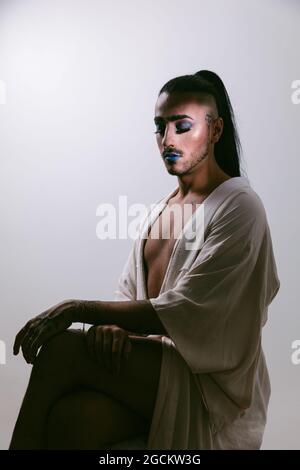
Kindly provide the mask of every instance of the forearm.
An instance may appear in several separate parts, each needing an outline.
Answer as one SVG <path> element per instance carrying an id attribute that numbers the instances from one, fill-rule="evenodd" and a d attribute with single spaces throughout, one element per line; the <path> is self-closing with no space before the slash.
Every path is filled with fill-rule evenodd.
<path id="1" fill-rule="evenodd" d="M 91 301 L 85 300 L 80 302 L 81 308 L 74 310 L 73 322 L 81 322 L 96 325 L 114 324 L 124 329 L 134 333 L 155 334 L 167 334 L 165 329 L 157 314 L 149 300 L 129 301 Z"/>

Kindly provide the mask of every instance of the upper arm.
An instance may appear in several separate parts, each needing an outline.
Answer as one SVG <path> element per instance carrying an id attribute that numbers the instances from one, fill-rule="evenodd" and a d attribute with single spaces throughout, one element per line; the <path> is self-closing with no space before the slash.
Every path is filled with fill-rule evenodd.
<path id="1" fill-rule="evenodd" d="M 137 269 L 136 265 L 137 261 L 136 258 L 137 238 L 133 244 L 130 251 L 129 255 L 124 266 L 121 274 L 118 279 L 118 283 L 117 288 L 114 292 L 114 300 L 137 300 Z"/>

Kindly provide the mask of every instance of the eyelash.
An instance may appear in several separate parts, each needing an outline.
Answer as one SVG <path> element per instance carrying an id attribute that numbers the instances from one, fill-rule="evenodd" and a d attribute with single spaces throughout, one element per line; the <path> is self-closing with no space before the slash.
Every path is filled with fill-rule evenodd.
<path id="1" fill-rule="evenodd" d="M 179 129 L 175 132 L 180 134 L 183 133 L 188 132 L 191 128 L 192 127 L 189 127 L 185 129 L 183 128 L 184 129 Z M 155 134 L 159 133 L 160 135 L 162 132 L 162 130 L 158 130 L 154 132 Z"/>

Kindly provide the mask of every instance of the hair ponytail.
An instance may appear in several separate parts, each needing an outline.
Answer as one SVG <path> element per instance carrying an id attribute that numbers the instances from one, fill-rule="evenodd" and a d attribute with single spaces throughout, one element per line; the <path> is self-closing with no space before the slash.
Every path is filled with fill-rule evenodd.
<path id="1" fill-rule="evenodd" d="M 241 176 L 240 169 L 240 165 L 241 145 L 237 130 L 233 109 L 226 89 L 220 77 L 214 72 L 207 70 L 201 70 L 192 75 L 183 75 L 170 80 L 163 86 L 159 93 L 165 92 L 169 93 L 176 92 L 198 92 L 212 95 L 215 99 L 219 115 L 223 119 L 224 125 L 223 131 L 219 140 L 215 145 L 215 157 L 216 161 L 223 171 L 232 176 Z"/>

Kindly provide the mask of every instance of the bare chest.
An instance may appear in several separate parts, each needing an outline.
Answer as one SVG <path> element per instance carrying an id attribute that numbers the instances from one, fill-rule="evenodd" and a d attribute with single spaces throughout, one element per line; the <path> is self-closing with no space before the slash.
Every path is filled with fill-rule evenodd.
<path id="1" fill-rule="evenodd" d="M 196 207 L 190 206 L 189 212 L 184 214 L 184 211 L 172 212 L 165 209 L 155 221 L 148 231 L 148 237 L 145 241 L 143 255 L 145 278 L 148 298 L 155 298 L 159 295 L 167 270 L 172 255 L 174 250 L 174 246 L 187 220 L 193 213 Z"/>

